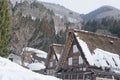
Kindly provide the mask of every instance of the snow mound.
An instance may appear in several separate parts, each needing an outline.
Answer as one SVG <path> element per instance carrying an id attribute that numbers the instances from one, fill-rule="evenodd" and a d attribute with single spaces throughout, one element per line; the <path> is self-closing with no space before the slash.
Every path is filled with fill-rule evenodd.
<path id="1" fill-rule="evenodd" d="M 27 66 L 30 70 L 38 70 L 45 69 L 45 64 L 43 63 L 36 62 L 38 63 L 32 63 Z"/>
<path id="2" fill-rule="evenodd" d="M 58 80 L 60 79 L 50 76 L 48 76 L 36 73 L 24 68 L 21 66 L 19 66 L 19 65 L 12 62 L 7 59 L 0 57 L 0 80 L 49 80 L 47 79 L 52 80 Z"/>
<path id="3" fill-rule="evenodd" d="M 12 61 L 20 65 L 21 65 L 21 57 L 17 55 L 10 53 L 12 54 L 8 54 L 10 55 L 6 58 L 10 59 L 14 59 Z"/>

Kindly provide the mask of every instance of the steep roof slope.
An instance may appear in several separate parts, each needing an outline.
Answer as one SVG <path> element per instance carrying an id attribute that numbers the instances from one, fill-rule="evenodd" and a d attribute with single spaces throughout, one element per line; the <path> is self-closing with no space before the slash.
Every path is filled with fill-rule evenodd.
<path id="1" fill-rule="evenodd" d="M 77 31 L 74 31 L 77 35 L 78 33 L 77 37 L 78 37 L 82 40 L 86 42 L 91 52 L 92 52 L 97 48 L 107 51 L 117 54 L 119 54 L 120 56 L 120 38 L 116 38 L 108 36 L 95 34 L 91 32 L 79 31 L 75 30 Z"/>
<path id="2" fill-rule="evenodd" d="M 120 44 L 119 46 L 120 42 L 120 38 L 115 38 L 108 36 L 100 35 L 88 32 L 78 31 L 74 31 L 75 38 L 76 38 L 79 45 L 80 46 L 84 56 L 85 56 L 85 58 L 89 64 L 89 65 L 104 68 L 102 69 L 106 68 L 110 68 L 111 71 L 118 72 L 120 73 L 120 62 L 119 64 L 120 60 Z"/>

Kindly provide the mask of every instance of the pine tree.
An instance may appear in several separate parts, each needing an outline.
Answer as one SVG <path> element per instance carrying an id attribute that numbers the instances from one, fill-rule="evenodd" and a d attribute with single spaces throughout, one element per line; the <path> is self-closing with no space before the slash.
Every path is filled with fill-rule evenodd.
<path id="1" fill-rule="evenodd" d="M 3 56 L 4 57 L 8 55 L 8 48 L 10 40 L 9 41 L 10 37 L 11 30 L 10 25 L 10 19 L 9 8 L 8 1 L 6 0 L 0 0 L 0 56 Z"/>

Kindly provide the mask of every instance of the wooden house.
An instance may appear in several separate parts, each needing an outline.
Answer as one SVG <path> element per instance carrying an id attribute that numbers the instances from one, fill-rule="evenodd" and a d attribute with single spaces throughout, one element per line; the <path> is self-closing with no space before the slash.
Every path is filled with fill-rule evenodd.
<path id="1" fill-rule="evenodd" d="M 54 75 L 55 76 L 56 67 L 58 63 L 59 59 L 61 55 L 61 53 L 63 50 L 63 48 L 64 46 L 60 44 L 53 44 L 49 46 L 49 49 L 47 57 L 46 68 L 46 73 L 49 75 Z"/>
<path id="2" fill-rule="evenodd" d="M 61 78 L 64 80 L 120 80 L 120 44 L 120 39 L 108 36 L 100 35 L 90 32 L 74 30 L 69 30 L 67 37 L 67 38 L 64 49 L 58 62 L 57 69 L 57 77 Z"/>

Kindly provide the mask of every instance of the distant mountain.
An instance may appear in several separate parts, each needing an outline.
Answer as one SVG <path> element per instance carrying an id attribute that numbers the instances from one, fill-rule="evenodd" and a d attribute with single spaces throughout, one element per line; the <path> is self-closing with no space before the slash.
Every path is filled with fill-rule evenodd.
<path id="1" fill-rule="evenodd" d="M 101 7 L 85 15 L 82 15 L 82 18 L 86 21 L 95 19 L 98 20 L 96 19 L 109 18 L 120 19 L 120 10 L 111 6 L 104 6 L 102 7 Z"/>
<path id="2" fill-rule="evenodd" d="M 120 37 L 120 10 L 116 8 L 109 6 L 104 6 L 102 7 L 101 7 L 85 15 L 81 15 L 84 20 L 83 29 L 89 31 L 95 32 L 99 34 L 109 35 L 111 36 Z"/>
<path id="3" fill-rule="evenodd" d="M 56 4 L 44 2 L 39 1 L 41 3 L 48 9 L 52 10 L 54 12 L 56 16 L 64 17 L 65 16 L 69 18 L 68 20 L 71 22 L 75 22 L 73 23 L 78 22 L 79 22 L 83 19 L 80 17 L 80 14 L 66 8 L 65 7 L 58 4 Z M 20 3 L 26 1 L 30 3 L 35 2 L 33 1 L 37 1 L 38 0 L 11 0 L 11 3 L 14 5 L 17 3 L 15 2 Z M 71 20 L 72 19 L 74 20 Z"/>
<path id="4" fill-rule="evenodd" d="M 59 15 L 63 17 L 65 16 L 69 18 L 74 19 L 73 21 L 70 20 L 70 22 L 77 22 L 81 21 L 82 19 L 80 16 L 80 14 L 66 8 L 65 7 L 58 4 L 49 3 L 43 2 L 41 2 L 45 7 L 51 10 L 54 10 L 52 11 L 56 14 L 54 15 Z"/>
<path id="5" fill-rule="evenodd" d="M 20 3 L 26 1 L 30 4 L 34 2 L 41 3 L 43 6 L 44 4 L 44 7 L 48 9 L 55 14 L 53 15 L 55 16 L 53 16 L 55 28 L 56 33 L 60 32 L 61 30 L 64 31 L 67 29 L 65 28 L 74 28 L 81 29 L 81 23 L 83 20 L 80 16 L 80 14 L 66 8 L 58 4 L 56 4 L 44 2 L 39 1 L 35 0 L 12 0 L 11 1 L 14 6 L 16 4 L 16 1 L 18 2 L 17 3 Z M 30 14 L 32 14 L 32 16 L 36 17 L 36 18 L 40 16 L 41 18 L 42 16 L 41 14 L 42 10 L 39 14 L 39 11 L 37 9 L 33 10 L 32 11 L 30 7 L 29 9 L 29 5 L 28 8 L 24 9 L 24 12 Z"/>
<path id="6" fill-rule="evenodd" d="M 48 9 L 49 9 L 54 12 L 55 17 L 54 18 L 55 25 L 55 29 L 57 33 L 61 31 L 59 30 L 61 30 L 65 31 L 66 27 L 69 28 L 74 28 L 81 29 L 81 24 L 83 21 L 83 20 L 80 16 L 80 14 L 66 8 L 65 7 L 58 4 L 56 4 L 44 2 L 38 1 L 41 3 Z"/>

